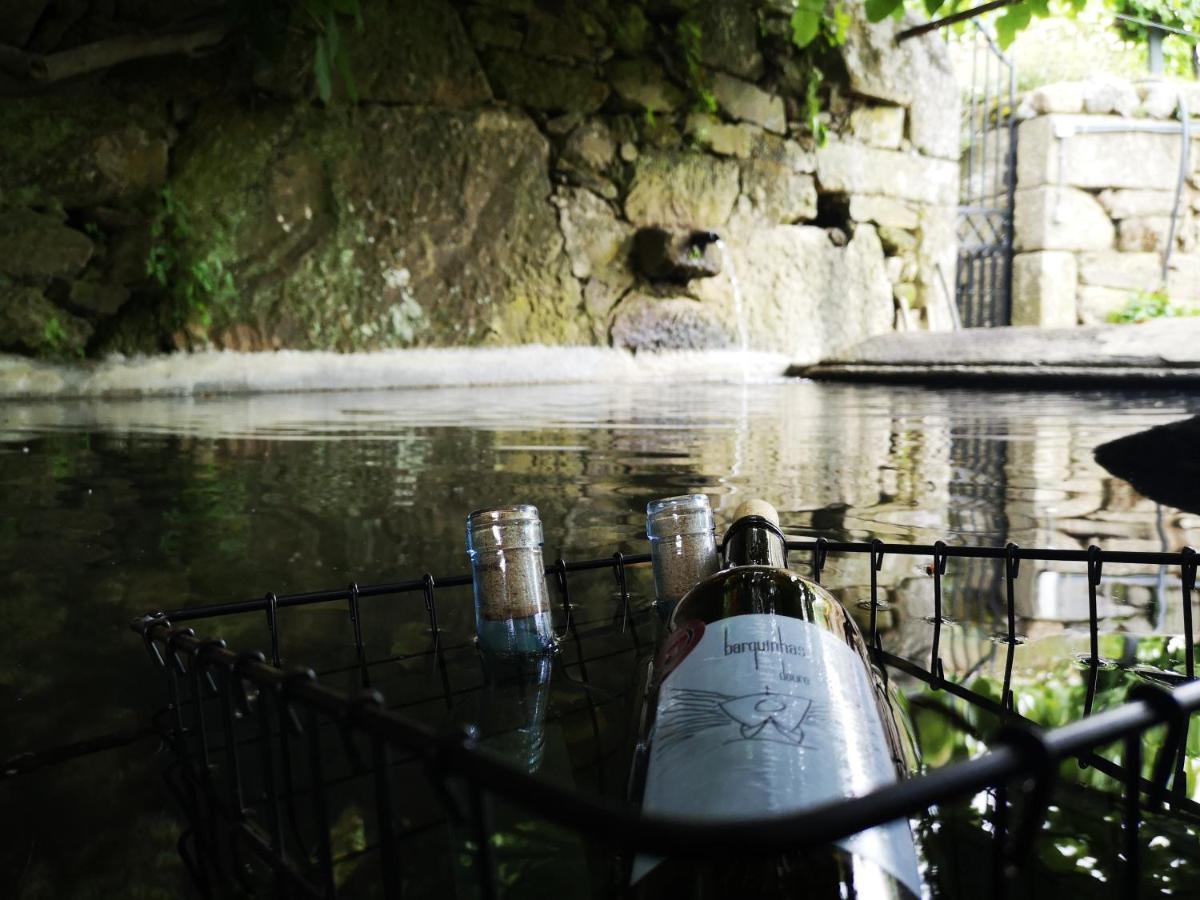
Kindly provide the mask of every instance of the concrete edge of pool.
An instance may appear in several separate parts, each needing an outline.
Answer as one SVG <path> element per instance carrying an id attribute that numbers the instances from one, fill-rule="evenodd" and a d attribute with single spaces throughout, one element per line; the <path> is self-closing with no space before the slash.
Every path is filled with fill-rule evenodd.
<path id="1" fill-rule="evenodd" d="M 678 379 L 711 382 L 771 381 L 782 378 L 791 360 L 781 354 L 726 350 L 631 353 L 613 348 L 525 346 L 509 347 L 411 349 L 345 354 L 332 352 L 288 351 L 253 353 L 218 351 L 125 358 L 117 357 L 95 362 L 53 363 L 0 354 L 0 401 L 18 401 L 224 395 L 417 388 L 655 381 Z"/>
<path id="2" fill-rule="evenodd" d="M 1200 318 L 1158 320 L 1136 325 L 1101 325 L 1064 329 L 1047 329 L 1019 326 L 940 332 L 890 333 L 873 337 L 838 355 L 813 365 L 789 366 L 788 375 L 833 380 L 1012 386 L 1019 385 L 1047 387 L 1108 385 L 1129 387 L 1166 386 L 1200 382 Z"/>

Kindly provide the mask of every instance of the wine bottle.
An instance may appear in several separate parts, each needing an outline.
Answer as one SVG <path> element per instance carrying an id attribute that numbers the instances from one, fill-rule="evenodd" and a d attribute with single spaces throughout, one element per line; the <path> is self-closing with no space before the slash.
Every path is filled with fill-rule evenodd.
<path id="1" fill-rule="evenodd" d="M 715 823 L 789 814 L 872 791 L 906 774 L 910 763 L 902 721 L 850 615 L 826 590 L 786 569 L 786 545 L 774 508 L 759 500 L 740 505 L 724 540 L 726 568 L 696 585 L 676 606 L 645 694 L 653 713 L 642 797 L 643 810 L 650 813 Z M 636 857 L 631 875 L 635 895 L 645 897 L 802 897 L 913 898 L 921 895 L 917 859 L 908 822 L 898 819 L 817 849 L 770 856 L 721 855 L 704 859 Z"/>

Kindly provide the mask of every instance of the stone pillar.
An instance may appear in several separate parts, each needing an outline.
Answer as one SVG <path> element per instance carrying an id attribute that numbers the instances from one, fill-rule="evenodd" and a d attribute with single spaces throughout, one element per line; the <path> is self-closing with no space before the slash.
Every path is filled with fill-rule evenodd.
<path id="1" fill-rule="evenodd" d="M 1077 262 L 1074 254 L 1067 251 L 1033 251 L 1016 255 L 1013 262 L 1013 280 L 1011 324 L 1047 327 L 1073 327 L 1076 323 Z"/>

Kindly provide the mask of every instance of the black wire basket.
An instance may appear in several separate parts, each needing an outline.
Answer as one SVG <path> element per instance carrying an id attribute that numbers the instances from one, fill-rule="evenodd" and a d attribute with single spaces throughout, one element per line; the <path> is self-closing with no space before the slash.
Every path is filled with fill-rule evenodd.
<path id="1" fill-rule="evenodd" d="M 539 885 L 566 897 L 620 895 L 634 853 L 700 857 L 720 853 L 768 854 L 820 846 L 876 825 L 985 796 L 984 865 L 975 876 L 990 896 L 1021 895 L 1022 866 L 1045 828 L 1066 762 L 1113 778 L 1111 873 L 1099 896 L 1136 897 L 1143 891 L 1150 818 L 1200 824 L 1200 806 L 1186 795 L 1189 716 L 1200 707 L 1200 684 L 1196 684 L 1191 606 L 1198 566 L 1195 551 L 1140 552 L 979 547 L 790 539 L 793 563 L 819 582 L 831 561 L 866 565 L 870 582 L 861 602 L 864 634 L 884 675 L 946 699 L 965 728 L 982 716 L 990 721 L 976 753 L 861 797 L 780 818 L 706 825 L 643 815 L 625 799 L 631 729 L 625 728 L 639 666 L 654 649 L 661 624 L 651 602 L 647 554 L 553 563 L 545 571 L 557 591 L 560 644 L 549 714 L 564 761 L 537 774 L 490 748 L 455 710 L 484 690 L 485 679 L 474 644 L 470 576 L 436 577 L 195 607 L 144 616 L 134 623 L 165 682 L 168 703 L 154 718 L 170 757 L 165 779 L 187 819 L 179 851 L 197 888 L 206 896 L 383 897 L 540 895 Z M 1023 715 L 1012 675 L 1019 636 L 1014 591 L 1024 561 L 1077 565 L 1087 573 L 1088 648 L 1078 661 L 1087 689 L 1082 718 L 1045 731 Z M 1107 662 L 1102 657 L 1097 602 L 1106 566 L 1150 565 L 1181 580 L 1183 670 L 1133 687 L 1118 705 L 1092 710 Z M 997 665 L 1004 656 L 1001 689 L 985 692 L 944 672 L 945 594 L 967 583 L 946 575 L 948 562 L 972 566 L 990 603 Z M 932 580 L 929 656 L 918 660 L 889 651 L 879 620 L 886 607 L 877 578 L 885 559 L 915 556 Z M 1153 730 L 1162 736 L 1149 758 L 1142 739 Z M 265 639 L 269 653 L 234 648 Z M 304 647 L 304 669 L 284 646 Z"/>

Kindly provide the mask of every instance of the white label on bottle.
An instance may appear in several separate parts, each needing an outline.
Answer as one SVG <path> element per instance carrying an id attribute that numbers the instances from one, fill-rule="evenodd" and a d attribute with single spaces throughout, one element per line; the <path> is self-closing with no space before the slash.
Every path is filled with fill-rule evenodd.
<path id="1" fill-rule="evenodd" d="M 862 795 L 897 780 L 896 768 L 878 716 L 877 698 L 860 657 L 835 636 L 816 625 L 789 617 L 762 614 L 731 617 L 707 625 L 699 642 L 663 680 L 653 730 L 643 802 L 644 811 L 704 821 L 727 821 L 794 813 L 821 804 Z M 916 854 L 908 822 L 899 819 L 835 842 L 839 847 L 870 860 L 920 896 Z M 635 882 L 658 863 L 653 857 L 638 857 L 632 873 Z"/>

